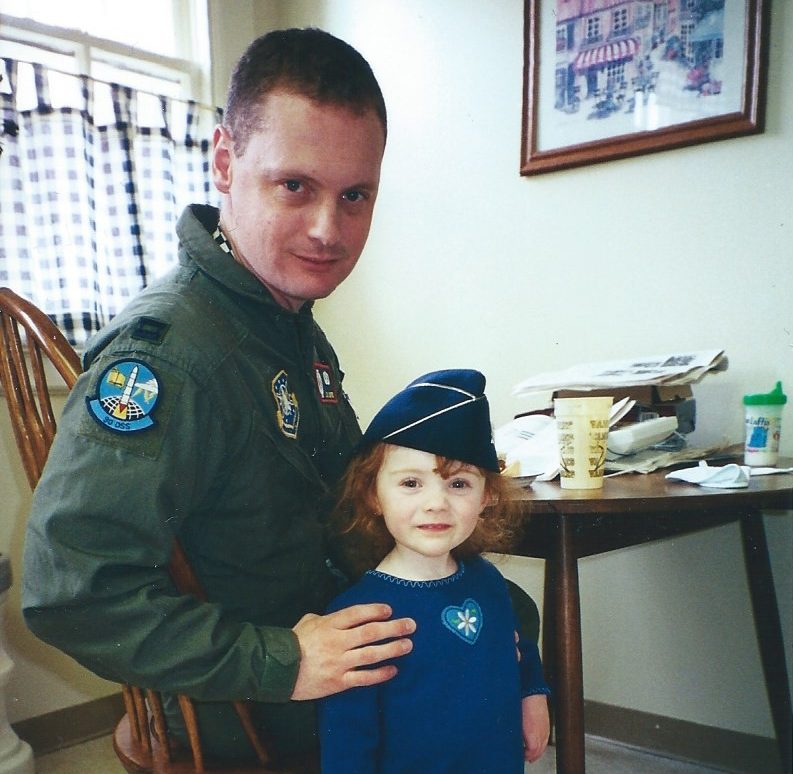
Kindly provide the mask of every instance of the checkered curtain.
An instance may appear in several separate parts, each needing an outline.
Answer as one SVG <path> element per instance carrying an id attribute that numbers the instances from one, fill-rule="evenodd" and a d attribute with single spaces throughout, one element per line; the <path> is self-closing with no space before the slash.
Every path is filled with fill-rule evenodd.
<path id="1" fill-rule="evenodd" d="M 93 80 L 85 76 L 65 75 L 42 66 L 3 58 L 1 107 L 3 153 L 0 157 L 0 285 L 7 285 L 47 312 L 77 348 L 125 306 L 128 300 L 177 261 L 176 221 L 184 205 L 194 202 L 217 204 L 210 174 L 211 135 L 221 111 Z M 19 87 L 22 77 L 35 85 L 35 101 L 25 105 Z"/>

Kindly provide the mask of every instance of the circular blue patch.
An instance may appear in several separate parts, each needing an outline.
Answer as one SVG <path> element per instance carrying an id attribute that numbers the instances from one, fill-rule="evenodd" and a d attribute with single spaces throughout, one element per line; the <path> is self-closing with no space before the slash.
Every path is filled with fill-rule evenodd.
<path id="1" fill-rule="evenodd" d="M 88 410 L 92 417 L 104 427 L 114 431 L 124 433 L 141 431 L 152 427 L 155 423 L 151 416 L 158 399 L 160 387 L 157 377 L 147 364 L 134 360 L 122 360 L 114 363 L 106 369 L 100 378 L 96 397 L 86 399 Z"/>

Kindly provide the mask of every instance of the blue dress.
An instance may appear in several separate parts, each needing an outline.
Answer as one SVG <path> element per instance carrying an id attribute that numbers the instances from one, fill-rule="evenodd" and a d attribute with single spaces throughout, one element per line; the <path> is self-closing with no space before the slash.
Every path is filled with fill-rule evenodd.
<path id="1" fill-rule="evenodd" d="M 354 688 L 319 701 L 319 726 L 323 774 L 444 774 L 522 774 L 524 767 L 520 700 L 526 695 L 550 693 L 544 681 L 536 643 L 520 643 L 521 657 L 519 665 L 515 649 L 515 619 L 504 578 L 489 561 L 479 557 L 461 563 L 456 574 L 437 581 L 407 581 L 376 571 L 367 572 L 359 582 L 334 600 L 330 611 L 361 603 L 384 602 L 392 607 L 394 617 L 412 617 L 417 623 L 412 652 L 394 662 L 400 670 L 395 678 L 377 686 Z"/>

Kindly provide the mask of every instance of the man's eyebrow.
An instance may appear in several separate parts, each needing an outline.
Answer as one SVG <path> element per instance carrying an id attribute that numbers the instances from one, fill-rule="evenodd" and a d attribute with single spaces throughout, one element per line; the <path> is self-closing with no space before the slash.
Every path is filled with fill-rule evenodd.
<path id="1" fill-rule="evenodd" d="M 267 177 L 273 179 L 312 179 L 305 172 L 294 169 L 286 168 L 272 165 L 270 166 L 264 166 L 260 167 L 260 172 Z"/>

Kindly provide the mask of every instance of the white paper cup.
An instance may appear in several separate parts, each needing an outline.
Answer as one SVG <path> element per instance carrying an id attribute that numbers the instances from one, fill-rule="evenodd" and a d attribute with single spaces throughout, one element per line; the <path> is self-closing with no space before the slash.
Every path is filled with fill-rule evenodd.
<path id="1" fill-rule="evenodd" d="M 554 398 L 554 411 L 557 424 L 560 458 L 560 484 L 563 489 L 593 489 L 602 488 L 608 436 L 609 416 L 613 397 Z"/>

